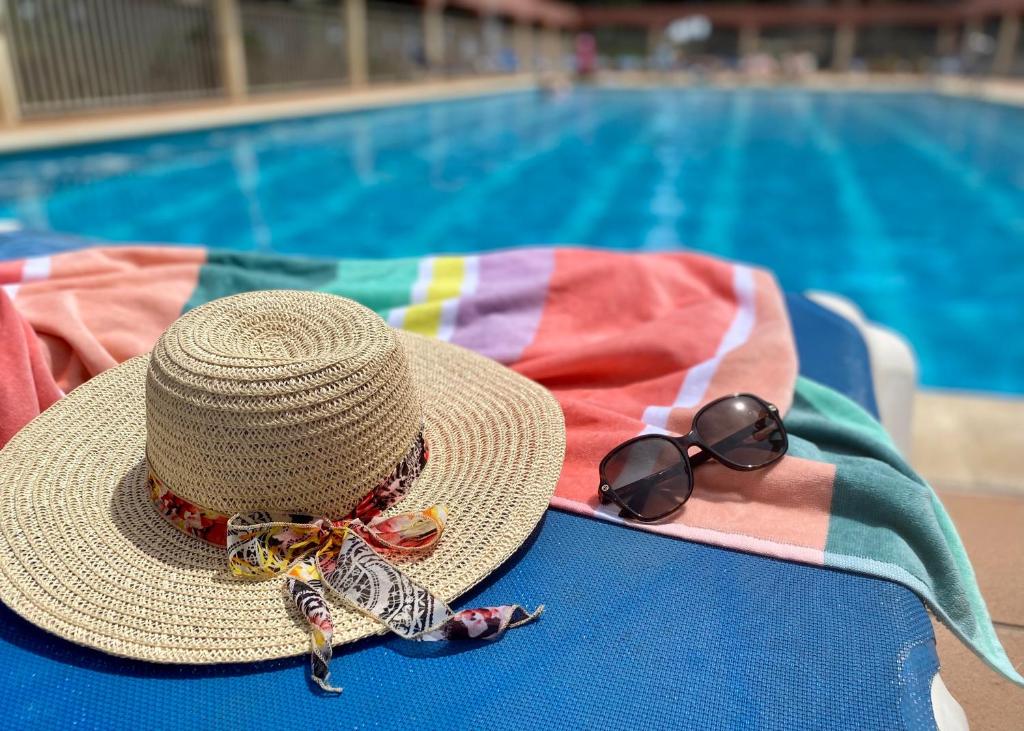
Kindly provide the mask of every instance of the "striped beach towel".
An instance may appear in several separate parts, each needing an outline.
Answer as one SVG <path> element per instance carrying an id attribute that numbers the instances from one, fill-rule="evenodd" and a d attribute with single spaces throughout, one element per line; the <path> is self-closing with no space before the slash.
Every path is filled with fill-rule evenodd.
<path id="1" fill-rule="evenodd" d="M 711 399 L 736 391 L 755 392 L 782 408 L 790 436 L 790 454 L 771 469 L 739 474 L 709 462 L 687 506 L 667 522 L 637 527 L 681 538 L 890 579 L 913 589 L 945 624 L 993 668 L 1020 685 L 1024 682 L 998 641 L 963 545 L 934 491 L 907 465 L 877 422 L 841 395 L 798 376 L 795 349 L 783 299 L 774 278 L 766 271 L 693 253 L 625 254 L 566 248 L 521 249 L 478 255 L 379 260 L 315 260 L 179 247 L 87 248 L 51 256 L 0 262 L 0 331 L 4 344 L 0 362 L 12 376 L 1 388 L 0 439 L 5 439 L 67 390 L 126 359 L 148 351 L 162 331 L 186 310 L 218 297 L 256 289 L 290 288 L 316 290 L 352 297 L 375 310 L 392 325 L 464 346 L 500 361 L 549 388 L 561 403 L 567 423 L 567 459 L 552 506 L 613 522 L 621 518 L 596 500 L 597 464 L 608 450 L 630 437 L 649 432 L 685 433 L 696 410 Z"/>

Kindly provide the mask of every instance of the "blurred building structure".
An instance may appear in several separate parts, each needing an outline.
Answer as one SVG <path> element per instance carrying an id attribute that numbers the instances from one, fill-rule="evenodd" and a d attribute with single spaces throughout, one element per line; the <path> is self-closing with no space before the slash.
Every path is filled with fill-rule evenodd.
<path id="1" fill-rule="evenodd" d="M 1021 26 L 1024 0 L 797 0 L 649 3 L 638 0 L 328 0 L 0 0 L 0 121 L 8 126 L 39 118 L 204 99 L 237 101 L 286 90 L 355 88 L 405 81 L 524 72 L 572 71 L 575 34 L 590 33 L 597 42 L 581 44 L 597 55 L 601 69 L 728 71 L 753 76 L 776 67 L 796 73 L 816 68 L 949 74 L 1024 75 Z M 684 42 L 666 31 L 676 22 L 696 18 L 709 32 L 701 39 Z"/>
<path id="2" fill-rule="evenodd" d="M 810 54 L 818 67 L 842 71 L 854 69 L 888 71 L 987 73 L 999 75 L 1024 75 L 1024 50 L 1021 43 L 1021 17 L 1024 13 L 1024 0 L 973 0 L 930 2 L 901 0 L 762 2 L 719 2 L 628 4 L 582 0 L 580 26 L 596 33 L 606 64 L 618 66 L 665 64 L 665 59 L 712 58 L 730 64 L 764 53 L 776 55 L 799 53 Z M 665 30 L 674 22 L 686 17 L 702 16 L 710 22 L 713 31 L 705 42 L 669 50 Z"/>

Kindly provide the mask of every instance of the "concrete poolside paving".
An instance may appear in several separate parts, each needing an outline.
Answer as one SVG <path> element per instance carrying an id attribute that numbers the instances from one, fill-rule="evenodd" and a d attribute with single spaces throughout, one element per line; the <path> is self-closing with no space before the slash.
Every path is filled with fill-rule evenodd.
<path id="1" fill-rule="evenodd" d="M 1024 728 L 1024 715 L 1021 689 L 991 670 L 946 628 L 936 624 L 935 633 L 942 670 L 941 675 L 946 686 L 965 711 L 971 731 L 1019 731 Z M 1012 659 L 1024 657 L 1024 629 L 997 626 L 996 630 L 1004 647 Z"/>
<path id="2" fill-rule="evenodd" d="M 528 90 L 536 87 L 538 78 L 536 74 L 524 73 L 453 79 L 430 80 L 376 85 L 358 90 L 325 88 L 317 90 L 253 94 L 241 102 L 219 99 L 163 104 L 157 107 L 115 108 L 98 109 L 93 113 L 27 120 L 16 126 L 0 129 L 0 153 L 68 146 L 108 140 L 132 138 L 342 112 Z"/>
<path id="3" fill-rule="evenodd" d="M 1024 553 L 1024 494 L 1008 495 L 993 495 L 947 492 L 940 490 L 940 495 L 957 526 L 968 552 L 1003 646 L 1018 668 L 1024 667 L 1024 585 L 1021 566 Z M 938 622 L 934 623 L 943 680 L 953 696 L 963 707 L 973 731 L 1024 729 L 1024 691 L 995 673 Z"/>
<path id="4" fill-rule="evenodd" d="M 939 489 L 974 494 L 1009 494 L 1024 498 L 1024 398 L 999 395 L 968 394 L 935 390 L 922 390 L 916 395 L 914 405 L 912 463 L 922 476 Z"/>
<path id="5" fill-rule="evenodd" d="M 0 153 L 55 147 L 101 141 L 153 135 L 429 101 L 461 98 L 535 89 L 542 85 L 567 86 L 570 76 L 564 73 L 523 72 L 444 79 L 427 77 L 405 82 L 372 84 L 364 88 L 328 87 L 282 92 L 256 92 L 240 100 L 214 98 L 146 107 L 98 108 L 92 112 L 24 120 L 14 126 L 0 127 Z M 706 80 L 683 72 L 601 72 L 592 82 L 599 87 L 642 89 L 656 87 L 704 87 L 709 84 L 724 88 L 769 88 L 782 85 L 820 91 L 856 91 L 927 92 L 978 99 L 1024 107 L 1024 80 L 898 73 L 843 73 L 819 72 L 800 78 L 753 79 L 734 72 L 721 72 Z"/>
<path id="6" fill-rule="evenodd" d="M 1018 668 L 1024 667 L 1024 463 L 1024 398 L 934 391 L 920 391 L 915 400 L 913 465 L 936 489 L 954 521 L 974 567 L 980 587 L 1004 647 Z M 1024 729 L 1024 691 L 995 674 L 937 621 L 935 630 L 944 682 L 964 709 L 973 730 Z"/>

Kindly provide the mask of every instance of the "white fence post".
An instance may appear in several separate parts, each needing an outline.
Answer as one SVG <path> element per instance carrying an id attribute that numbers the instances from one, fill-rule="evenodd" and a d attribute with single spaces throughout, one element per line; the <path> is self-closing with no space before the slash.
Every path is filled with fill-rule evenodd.
<path id="1" fill-rule="evenodd" d="M 545 25 L 542 31 L 543 54 L 545 59 L 545 66 L 548 71 L 557 72 L 562 70 L 561 44 L 560 33 L 559 29 L 552 25 Z"/>
<path id="2" fill-rule="evenodd" d="M 992 68 L 992 73 L 998 75 L 1009 75 L 1013 70 L 1016 54 L 1016 49 L 1020 35 L 1021 18 L 1018 14 L 1008 12 L 1002 16 L 998 33 L 997 42 Z"/>
<path id="3" fill-rule="evenodd" d="M 524 20 L 520 20 L 515 23 L 514 30 L 514 46 L 517 59 L 518 71 L 535 71 L 534 29 L 530 22 Z"/>
<path id="4" fill-rule="evenodd" d="M 344 0 L 345 33 L 347 42 L 348 72 L 350 85 L 357 88 L 366 86 L 368 82 L 367 10 L 366 9 L 366 0 Z"/>
<path id="5" fill-rule="evenodd" d="M 941 58 L 953 56 L 957 55 L 958 29 L 954 24 L 948 23 L 941 25 L 937 33 L 936 40 L 936 54 Z"/>
<path id="6" fill-rule="evenodd" d="M 977 17 L 973 17 L 968 19 L 964 27 L 961 39 L 961 44 L 960 51 L 962 60 L 965 65 L 969 65 L 974 58 L 974 51 L 970 48 L 970 43 L 972 36 L 983 32 L 984 27 L 981 19 Z"/>
<path id="7" fill-rule="evenodd" d="M 241 19 L 238 0 L 216 0 L 214 5 L 218 56 L 223 86 L 227 97 L 232 100 L 241 100 L 246 97 L 248 84 L 247 79 L 246 61 Z"/>
<path id="8" fill-rule="evenodd" d="M 760 42 L 760 27 L 755 23 L 748 22 L 740 26 L 738 37 L 738 56 L 742 59 L 758 53 Z"/>
<path id="9" fill-rule="evenodd" d="M 11 43 L 8 32 L 8 4 L 6 0 L 0 0 L 0 119 L 5 126 L 17 125 L 20 120 L 20 102 L 14 73 Z"/>
<path id="10" fill-rule="evenodd" d="M 848 22 L 839 23 L 834 32 L 832 66 L 834 71 L 841 72 L 849 72 L 855 52 L 857 31 L 855 26 Z"/>
<path id="11" fill-rule="evenodd" d="M 428 73 L 437 73 L 443 69 L 445 62 L 444 0 L 426 0 L 423 5 L 423 32 L 424 52 Z"/>

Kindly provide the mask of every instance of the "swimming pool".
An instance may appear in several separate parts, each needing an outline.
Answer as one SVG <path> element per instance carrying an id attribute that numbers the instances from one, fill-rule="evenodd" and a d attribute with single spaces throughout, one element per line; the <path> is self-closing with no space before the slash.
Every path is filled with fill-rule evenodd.
<path id="1" fill-rule="evenodd" d="M 323 256 L 388 256 L 490 249 L 524 244 L 570 243 L 627 249 L 661 250 L 685 246 L 770 266 L 787 289 L 827 288 L 855 299 L 869 317 L 905 333 L 919 354 L 925 385 L 1024 393 L 1024 110 L 927 94 L 706 90 L 648 91 L 583 90 L 558 100 L 525 93 L 297 120 L 0 158 L 0 217 L 16 218 L 27 228 L 55 229 L 122 241 L 161 241 Z"/>

